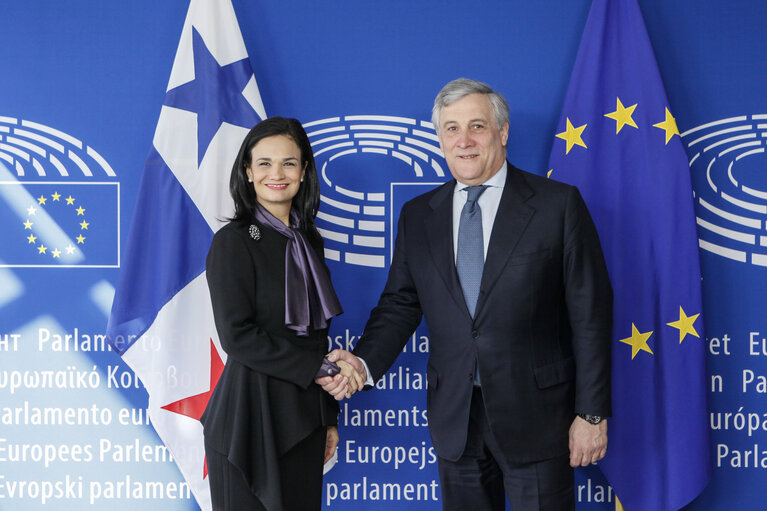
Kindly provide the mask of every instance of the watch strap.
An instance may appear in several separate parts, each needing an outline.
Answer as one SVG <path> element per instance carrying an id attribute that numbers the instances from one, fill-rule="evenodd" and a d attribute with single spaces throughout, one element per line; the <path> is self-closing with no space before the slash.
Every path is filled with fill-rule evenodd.
<path id="1" fill-rule="evenodd" d="M 579 417 L 593 425 L 599 424 L 603 419 L 603 417 L 598 415 L 584 414 L 579 413 L 578 415 Z"/>

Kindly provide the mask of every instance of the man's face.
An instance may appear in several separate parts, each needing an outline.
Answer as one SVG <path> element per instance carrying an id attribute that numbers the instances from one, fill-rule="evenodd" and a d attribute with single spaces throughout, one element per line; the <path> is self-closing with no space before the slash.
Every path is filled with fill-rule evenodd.
<path id="1" fill-rule="evenodd" d="M 508 123 L 499 128 L 496 124 L 489 98 L 484 94 L 475 93 L 466 96 L 442 108 L 439 115 L 438 135 L 441 147 L 451 173 L 459 182 L 472 186 L 481 184 L 491 177 L 501 168 L 506 156 L 505 146 L 508 138 Z"/>

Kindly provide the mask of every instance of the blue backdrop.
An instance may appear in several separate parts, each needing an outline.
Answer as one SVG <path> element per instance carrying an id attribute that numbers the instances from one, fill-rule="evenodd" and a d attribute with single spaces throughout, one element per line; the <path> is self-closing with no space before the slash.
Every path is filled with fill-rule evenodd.
<path id="1" fill-rule="evenodd" d="M 142 169 L 150 147 L 187 9 L 187 0 L 116 2 L 6 1 L 0 9 L 0 325 L 0 509 L 78 508 L 88 504 L 97 509 L 197 509 L 176 469 L 145 418 L 146 392 L 102 339 Z M 324 172 L 320 227 L 325 231 L 333 278 L 346 313 L 332 324 L 330 347 L 345 347 L 357 339 L 384 283 L 396 217 L 403 202 L 449 177 L 428 121 L 434 95 L 446 81 L 463 75 L 489 83 L 507 98 L 512 108 L 508 158 L 520 168 L 544 175 L 590 1 L 521 2 L 393 1 L 379 3 L 233 0 L 267 114 L 297 117 L 306 124 Z M 639 1 L 674 115 L 690 158 L 699 230 L 707 339 L 714 478 L 689 510 L 758 509 L 767 463 L 767 325 L 764 308 L 767 280 L 767 163 L 764 152 L 767 124 L 764 84 L 767 77 L 767 4 L 759 1 Z M 326 476 L 325 509 L 439 509 L 436 464 L 426 428 L 424 378 L 429 333 L 421 327 L 379 389 L 342 402 L 340 464 Z M 577 473 L 578 510 L 614 509 L 613 495 L 595 467 Z M 84 240 L 39 251 L 28 235 Z M 33 164 L 37 147 L 52 147 L 68 156 L 57 163 L 36 158 L 45 175 Z M 726 149 L 743 144 L 752 153 L 738 159 Z M 404 148 L 394 151 L 386 135 L 400 137 Z M 327 138 L 349 133 L 350 146 Z M 350 237 L 340 227 L 362 220 Z"/>

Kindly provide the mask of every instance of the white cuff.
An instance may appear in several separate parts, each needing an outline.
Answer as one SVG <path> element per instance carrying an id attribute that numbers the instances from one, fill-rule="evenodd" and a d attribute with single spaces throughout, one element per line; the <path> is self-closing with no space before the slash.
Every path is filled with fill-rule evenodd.
<path id="1" fill-rule="evenodd" d="M 371 376 L 368 366 L 365 361 L 365 360 L 359 357 L 357 357 L 361 362 L 363 365 L 366 372 L 367 378 L 365 382 L 366 387 L 367 386 L 374 386 L 374 382 Z"/>

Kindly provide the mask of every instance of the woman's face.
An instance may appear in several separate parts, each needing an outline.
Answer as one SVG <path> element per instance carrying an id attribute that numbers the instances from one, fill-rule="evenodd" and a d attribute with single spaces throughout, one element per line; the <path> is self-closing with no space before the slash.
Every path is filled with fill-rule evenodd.
<path id="1" fill-rule="evenodd" d="M 275 210 L 283 211 L 285 207 L 290 208 L 293 199 L 297 193 L 305 173 L 305 167 L 301 163 L 301 154 L 298 145 L 289 137 L 285 135 L 275 135 L 260 140 L 251 151 L 251 165 L 246 170 L 248 177 L 252 180 L 258 202 L 275 215 Z"/>

